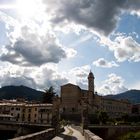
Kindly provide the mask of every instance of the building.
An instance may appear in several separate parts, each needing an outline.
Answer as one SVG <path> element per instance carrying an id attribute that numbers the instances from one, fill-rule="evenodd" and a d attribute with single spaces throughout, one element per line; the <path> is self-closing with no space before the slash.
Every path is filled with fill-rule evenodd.
<path id="1" fill-rule="evenodd" d="M 112 118 L 118 118 L 125 114 L 126 114 L 130 115 L 132 111 L 132 107 L 131 103 L 127 100 L 119 100 L 111 99 L 103 98 L 102 96 L 102 100 L 100 108 L 101 110 L 107 112 L 108 115 Z"/>
<path id="2" fill-rule="evenodd" d="M 121 117 L 124 113 L 126 114 L 130 114 L 131 112 L 131 104 L 127 101 L 129 100 L 118 100 L 106 98 L 102 96 L 97 95 L 95 92 L 94 80 L 95 78 L 91 70 L 88 76 L 88 90 L 84 90 L 79 87 L 79 86 L 69 83 L 61 86 L 61 106 L 60 108 L 61 116 L 67 119 L 72 118 L 77 118 L 77 120 L 79 119 L 83 111 L 83 107 L 86 106 L 88 111 L 88 115 L 93 114 L 98 111 L 104 111 L 108 114 L 110 118 L 116 118 Z"/>
<path id="3" fill-rule="evenodd" d="M 46 124 L 51 125 L 52 123 L 53 106 L 52 104 L 42 104 L 36 103 L 20 102 L 15 101 L 13 102 L 9 101 L 4 101 L 0 103 L 0 120 L 11 121 L 15 121 L 21 123 L 27 123 Z"/>

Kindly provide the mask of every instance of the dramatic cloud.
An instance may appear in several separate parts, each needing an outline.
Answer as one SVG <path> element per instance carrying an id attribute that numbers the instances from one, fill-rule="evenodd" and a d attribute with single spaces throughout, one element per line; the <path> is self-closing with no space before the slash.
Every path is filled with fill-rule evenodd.
<path id="1" fill-rule="evenodd" d="M 1 53 L 0 56 L 0 60 L 3 61 L 7 61 L 13 64 L 15 64 L 25 66 L 38 66 L 42 65 L 46 63 L 57 63 L 63 59 L 64 58 L 69 58 L 73 57 L 77 54 L 76 50 L 72 49 L 73 48 L 68 48 L 59 43 L 59 41 L 57 37 L 53 31 L 53 29 L 50 29 L 49 24 L 48 24 L 44 22 L 40 25 L 34 21 L 27 21 L 20 23 L 16 20 L 13 18 L 2 12 L 0 12 L 0 16 L 1 14 L 0 20 L 6 24 L 7 28 L 7 37 L 9 41 L 10 42 L 6 45 L 0 48 Z"/>
<path id="2" fill-rule="evenodd" d="M 132 0 L 106 0 L 70 0 L 72 1 L 64 0 L 46 0 L 48 1 L 43 0 L 46 5 L 46 12 L 49 13 L 50 17 L 50 21 L 55 25 L 58 24 L 61 26 L 65 26 L 70 23 L 73 23 L 85 26 L 86 27 L 89 29 L 92 29 L 102 34 L 107 35 L 109 34 L 116 28 L 119 17 L 121 13 L 126 11 L 131 13 L 133 11 L 138 12 L 140 5 L 140 0 L 137 0 L 137 2 L 133 2 Z"/>
<path id="3" fill-rule="evenodd" d="M 129 33 L 129 35 L 121 34 L 115 36 L 115 29 L 119 29 L 126 25 L 121 25 L 117 28 L 120 19 L 126 17 L 125 12 L 128 14 L 140 16 L 140 0 L 135 1 L 131 0 L 70 0 L 72 1 L 64 0 L 37 0 L 38 4 L 32 0 L 33 5 L 27 1 L 22 4 L 16 9 L 4 9 L 2 13 L 0 10 L 0 22 L 2 25 L 2 30 L 1 34 L 5 36 L 0 39 L 0 45 L 0 63 L 11 65 L 11 67 L 1 67 L 0 86 L 13 84 L 16 85 L 21 84 L 35 88 L 42 89 L 48 88 L 50 86 L 54 86 L 58 92 L 61 85 L 67 83 L 68 79 L 73 83 L 78 85 L 82 88 L 87 88 L 87 76 L 90 70 L 89 65 L 78 67 L 75 66 L 81 60 L 80 57 L 86 51 L 91 51 L 91 48 L 86 50 L 82 48 L 85 44 L 89 48 L 91 44 L 96 47 L 97 45 L 94 41 L 98 41 L 101 45 L 108 46 L 109 50 L 113 52 L 115 57 L 118 62 L 129 61 L 136 62 L 140 62 L 140 43 L 133 38 L 134 36 Z M 100 89 L 105 92 L 100 93 L 106 94 L 110 93 L 115 94 L 125 90 L 124 81 L 121 77 L 114 74 L 108 76 L 108 80 L 104 81 L 103 85 Z M 92 63 L 99 67 L 104 67 L 109 68 L 119 66 L 113 61 L 108 61 L 102 58 Z M 64 61 L 63 60 L 66 70 L 62 70 L 63 67 L 60 61 L 66 58 L 71 58 L 77 55 L 78 57 L 72 60 Z M 92 58 L 86 55 L 85 61 L 79 63 L 79 65 L 87 63 L 88 64 Z M 83 46 L 75 49 L 79 50 L 77 51 L 71 48 L 76 46 Z M 69 68 L 76 67 L 71 70 L 67 70 L 67 63 Z M 139 40 L 139 36 L 137 34 L 137 40 Z M 93 56 L 96 58 L 98 54 Z M 56 64 L 60 63 L 60 67 Z M 66 45 L 61 44 L 60 41 Z M 73 34 L 77 32 L 77 35 Z M 63 34 L 68 33 L 70 34 Z"/>
<path id="4" fill-rule="evenodd" d="M 99 89 L 99 93 L 103 95 L 114 94 L 120 93 L 128 90 L 124 85 L 124 79 L 121 77 L 116 75 L 116 74 L 113 73 L 108 75 L 108 79 L 103 82 L 104 83 Z"/>
<path id="5" fill-rule="evenodd" d="M 37 32 L 35 33 L 30 32 L 30 28 L 29 28 L 26 26 L 21 28 L 21 37 L 18 38 L 17 37 L 15 42 L 8 45 L 3 49 L 3 53 L 1 54 L 0 59 L 3 61 L 8 61 L 14 64 L 23 65 L 33 65 L 38 66 L 49 62 L 58 63 L 61 59 L 66 57 L 66 53 L 65 51 L 59 43 L 54 35 L 49 33 L 43 36 L 38 35 Z"/>
<path id="6" fill-rule="evenodd" d="M 60 44 L 58 38 L 53 31 L 54 30 L 49 28 L 49 24 L 43 22 L 41 25 L 39 22 L 39 24 L 33 21 L 25 21 L 20 23 L 19 21 L 7 15 L 2 12 L 0 12 L 0 19 L 6 26 L 6 34 L 9 41 L 8 45 L 4 45 L 0 47 L 0 59 L 2 64 L 6 65 L 5 67 L 2 65 L 0 69 L 1 73 L 0 80 L 1 78 L 0 86 L 13 85 L 23 85 L 38 89 L 44 89 L 49 87 L 50 86 L 54 86 L 54 87 L 58 94 L 60 90 L 60 85 L 65 84 L 69 81 L 68 80 L 65 74 L 64 76 L 62 71 L 61 70 L 61 74 L 57 72 L 57 65 L 54 64 L 56 64 L 64 58 L 69 58 L 73 57 L 77 54 L 76 50 L 73 49 L 69 47 L 69 48 Z M 9 62 L 11 63 L 6 63 L 5 61 Z M 38 67 L 32 67 L 34 66 L 40 66 Z M 31 67 L 26 67 L 26 66 L 30 66 Z"/>
<path id="7" fill-rule="evenodd" d="M 93 66 L 94 65 L 98 67 L 109 68 L 113 67 L 117 67 L 120 66 L 113 61 L 109 62 L 103 58 L 99 58 L 99 59 L 93 62 Z"/>

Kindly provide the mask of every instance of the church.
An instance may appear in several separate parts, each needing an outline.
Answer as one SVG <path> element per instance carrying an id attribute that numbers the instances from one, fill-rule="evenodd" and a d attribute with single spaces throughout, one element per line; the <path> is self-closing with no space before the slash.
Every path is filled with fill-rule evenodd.
<path id="1" fill-rule="evenodd" d="M 95 91 L 94 81 L 95 79 L 94 74 L 90 71 L 87 77 L 88 79 L 88 90 L 81 89 L 78 85 L 76 85 L 69 83 L 61 86 L 61 104 L 60 109 L 61 115 L 73 118 L 77 118 L 78 119 L 83 109 L 83 105 L 86 105 L 88 109 L 88 115 L 93 114 L 98 111 L 103 111 L 107 113 L 110 118 L 118 118 L 122 116 L 124 114 L 130 114 L 131 112 L 132 105 L 131 104 L 128 100 L 117 100 L 103 97 L 103 96 L 98 95 Z"/>

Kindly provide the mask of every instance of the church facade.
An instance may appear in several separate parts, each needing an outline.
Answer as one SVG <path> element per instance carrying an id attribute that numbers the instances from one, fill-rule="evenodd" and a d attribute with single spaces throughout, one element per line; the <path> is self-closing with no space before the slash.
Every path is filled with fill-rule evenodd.
<path id="1" fill-rule="evenodd" d="M 109 116 L 111 118 L 116 118 L 120 117 L 124 114 L 130 114 L 131 112 L 131 103 L 126 100 L 118 100 L 106 98 L 102 96 L 95 94 L 95 90 L 94 81 L 95 78 L 91 70 L 88 76 L 88 90 L 84 90 L 82 89 L 77 85 L 75 85 L 70 83 L 61 86 L 61 110 L 61 114 L 69 116 L 77 117 L 82 115 L 81 114 L 83 109 L 83 105 L 86 105 L 88 109 L 88 114 L 93 114 L 98 111 L 102 111 L 106 112 Z"/>

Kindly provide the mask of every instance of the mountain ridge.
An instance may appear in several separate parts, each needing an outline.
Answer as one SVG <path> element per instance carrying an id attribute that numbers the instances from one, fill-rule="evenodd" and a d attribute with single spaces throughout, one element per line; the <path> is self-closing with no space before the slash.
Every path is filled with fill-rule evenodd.
<path id="1" fill-rule="evenodd" d="M 132 89 L 127 91 L 114 95 L 109 95 L 103 96 L 106 98 L 119 99 L 128 99 L 131 103 L 136 104 L 136 103 L 140 103 L 140 90 L 134 89 Z"/>
<path id="2" fill-rule="evenodd" d="M 10 99 L 23 98 L 30 101 L 33 100 L 40 101 L 42 97 L 42 95 L 44 92 L 36 90 L 26 86 L 21 85 L 19 86 L 9 85 L 11 86 L 5 86 L 1 88 L 0 89 L 0 99 L 8 99 L 8 100 Z"/>
<path id="3" fill-rule="evenodd" d="M 10 99 L 23 98 L 30 101 L 34 100 L 39 101 L 40 101 L 42 100 L 42 96 L 44 92 L 42 91 L 38 91 L 40 90 L 33 89 L 29 87 L 21 85 L 19 86 L 9 85 L 11 86 L 5 86 L 1 88 L 0 89 L 0 99 L 8 99 L 8 100 Z M 130 90 L 129 90 L 125 92 L 114 95 L 109 95 L 103 96 L 106 98 L 117 99 L 121 100 L 119 99 L 128 99 L 131 103 L 136 104 L 136 103 L 140 103 L 140 90 L 132 89 Z"/>

